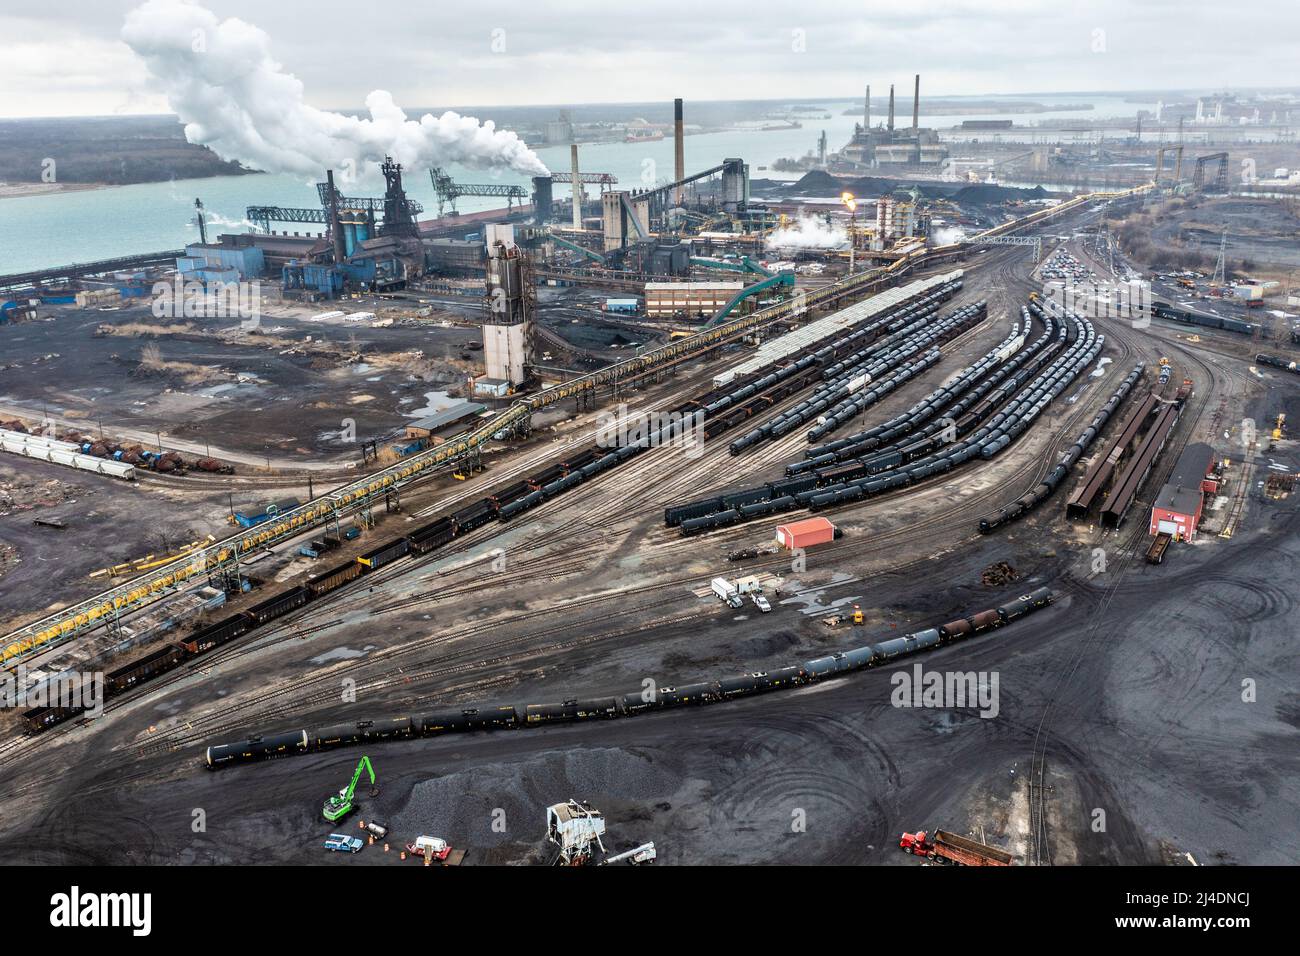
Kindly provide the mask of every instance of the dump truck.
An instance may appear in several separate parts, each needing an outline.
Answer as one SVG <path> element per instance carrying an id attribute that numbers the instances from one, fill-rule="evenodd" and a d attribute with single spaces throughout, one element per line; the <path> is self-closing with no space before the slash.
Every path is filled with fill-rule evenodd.
<path id="1" fill-rule="evenodd" d="M 714 594 L 727 604 L 733 608 L 740 608 L 743 603 L 734 585 L 725 578 L 720 577 L 712 579 L 711 588 Z"/>
<path id="2" fill-rule="evenodd" d="M 903 833 L 900 842 L 900 848 L 911 854 L 938 862 L 969 866 L 1011 866 L 1015 857 L 1007 852 L 980 842 L 942 830 L 936 830 L 932 840 L 928 838 L 927 832 Z"/>

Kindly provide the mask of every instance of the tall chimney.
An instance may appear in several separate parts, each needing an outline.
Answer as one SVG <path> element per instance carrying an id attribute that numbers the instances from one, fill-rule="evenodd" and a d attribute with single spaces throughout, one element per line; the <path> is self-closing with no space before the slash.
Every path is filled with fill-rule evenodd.
<path id="1" fill-rule="evenodd" d="M 333 169 L 328 169 L 327 174 L 327 180 L 329 195 L 329 217 L 330 235 L 333 251 L 333 261 L 336 265 L 342 263 L 345 257 L 345 245 L 342 226 L 340 219 L 338 200 L 338 195 L 335 187 Z"/>
<path id="2" fill-rule="evenodd" d="M 914 102 L 912 128 L 919 131 L 919 98 L 920 74 L 915 74 Z"/>
<path id="3" fill-rule="evenodd" d="M 674 100 L 675 171 L 674 182 L 680 182 L 685 178 L 684 153 L 683 101 L 680 97 Z M 680 186 L 674 191 L 674 202 L 676 206 L 681 206 L 684 199 L 684 187 Z"/>
<path id="4" fill-rule="evenodd" d="M 864 131 L 870 129 L 870 123 L 871 119 L 870 114 L 870 87 L 868 83 L 866 90 L 864 104 Z"/>
<path id="5" fill-rule="evenodd" d="M 894 130 L 895 112 L 895 104 L 894 85 L 891 83 L 889 96 L 888 113 L 887 128 L 890 132 Z"/>
<path id="6" fill-rule="evenodd" d="M 580 180 L 578 146 L 575 142 L 571 147 L 571 164 L 573 208 L 573 228 L 579 232 L 582 228 L 582 204 L 585 191 Z"/>

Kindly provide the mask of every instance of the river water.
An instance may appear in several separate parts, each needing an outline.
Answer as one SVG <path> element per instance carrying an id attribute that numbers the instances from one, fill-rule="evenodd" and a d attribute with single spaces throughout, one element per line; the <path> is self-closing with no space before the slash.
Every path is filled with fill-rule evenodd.
<path id="1" fill-rule="evenodd" d="M 248 231 L 243 212 L 248 205 L 318 206 L 315 183 L 290 176 L 260 174 L 171 181 L 32 196 L 0 198 L 0 274 L 180 247 L 199 238 L 193 221 L 193 199 L 202 198 L 210 220 L 209 234 Z M 829 150 L 836 151 L 850 139 L 857 116 L 841 114 L 855 104 L 845 100 L 800 100 L 829 112 L 830 119 L 805 119 L 800 130 L 732 130 L 688 136 L 684 142 L 687 172 L 719 165 L 724 158 L 739 157 L 748 161 L 752 178 L 791 178 L 759 169 L 782 157 L 797 157 L 814 150 L 822 129 L 827 133 Z M 640 188 L 672 179 L 673 145 L 671 137 L 656 142 L 592 144 L 580 147 L 581 169 L 617 175 L 620 188 Z M 1021 125 L 1056 119 L 1101 119 L 1135 115 L 1138 109 L 1154 109 L 1154 104 L 1129 103 L 1119 96 L 1080 94 L 999 97 L 1009 103 L 1029 101 L 1052 105 L 1087 102 L 1092 109 L 1024 114 L 979 114 L 980 119 L 1011 119 Z M 436 214 L 436 198 L 426 170 L 408 170 L 404 180 L 408 195 L 424 204 L 426 220 Z M 453 178 L 461 182 L 515 183 L 532 192 L 529 178 L 511 173 L 496 174 L 448 166 Z M 563 146 L 538 149 L 538 154 L 553 171 L 569 170 L 569 149 Z M 500 198 L 462 197 L 456 205 L 462 213 L 501 207 Z M 923 115 L 922 125 L 944 129 L 973 116 Z M 351 194 L 382 195 L 382 182 L 347 189 Z M 899 122 L 910 123 L 910 98 L 898 100 Z M 306 224 L 277 224 L 276 229 L 318 230 Z M 873 124 L 879 107 L 878 94 L 873 105 Z"/>

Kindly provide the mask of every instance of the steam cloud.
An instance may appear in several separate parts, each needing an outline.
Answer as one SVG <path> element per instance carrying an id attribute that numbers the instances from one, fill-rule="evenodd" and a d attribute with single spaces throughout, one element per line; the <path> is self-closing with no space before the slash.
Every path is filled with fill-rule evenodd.
<path id="1" fill-rule="evenodd" d="M 821 217 L 801 216 L 793 225 L 777 229 L 770 234 L 767 244 L 769 248 L 816 249 L 832 249 L 848 245 L 848 230 L 841 224 L 827 224 Z"/>
<path id="2" fill-rule="evenodd" d="M 258 27 L 234 18 L 220 20 L 206 8 L 177 0 L 150 0 L 127 14 L 121 38 L 141 57 L 185 126 L 186 140 L 211 148 L 219 157 L 269 172 L 317 176 L 326 168 L 340 168 L 361 177 L 368 163 L 380 162 L 386 154 L 410 168 L 453 163 L 475 168 L 509 169 L 528 175 L 547 175 L 545 164 L 513 132 L 496 130 L 495 125 L 449 111 L 437 117 L 427 113 L 417 121 L 409 119 L 387 91 L 374 90 L 365 99 L 369 120 L 313 108 L 304 102 L 304 85 L 271 57 L 269 36 Z"/>

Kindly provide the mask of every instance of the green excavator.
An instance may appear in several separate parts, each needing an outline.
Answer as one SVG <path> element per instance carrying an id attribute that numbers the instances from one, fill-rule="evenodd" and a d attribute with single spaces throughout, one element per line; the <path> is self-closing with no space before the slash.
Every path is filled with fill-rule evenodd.
<path id="1" fill-rule="evenodd" d="M 337 822 L 347 816 L 354 809 L 353 798 L 355 790 L 362 774 L 363 770 L 368 772 L 371 786 L 375 784 L 376 776 L 368 756 L 363 756 L 358 764 L 350 784 L 336 795 L 331 795 L 326 801 L 322 810 L 324 818 L 331 823 Z"/>

